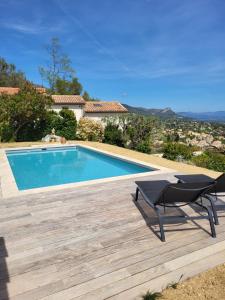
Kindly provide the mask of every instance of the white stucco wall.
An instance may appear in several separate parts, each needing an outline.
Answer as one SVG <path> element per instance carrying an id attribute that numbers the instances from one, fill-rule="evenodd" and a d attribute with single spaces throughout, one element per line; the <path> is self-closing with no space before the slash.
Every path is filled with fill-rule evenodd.
<path id="1" fill-rule="evenodd" d="M 81 117 L 83 117 L 84 110 L 83 109 L 83 105 L 70 105 L 72 104 L 66 105 L 67 104 L 63 105 L 58 105 L 55 104 L 52 106 L 52 110 L 56 111 L 58 114 L 61 109 L 66 107 L 67 108 L 73 111 L 76 117 L 77 121 L 79 121 Z"/>
<path id="2" fill-rule="evenodd" d="M 95 121 L 99 121 L 101 122 L 103 118 L 109 117 L 112 116 L 116 116 L 120 114 L 121 113 L 84 113 L 84 106 L 82 105 L 70 105 L 72 104 L 58 105 L 54 104 L 52 107 L 52 110 L 56 111 L 58 114 L 61 109 L 66 107 L 67 108 L 73 111 L 76 117 L 77 121 L 81 120 L 80 119 L 80 118 L 85 117 L 89 118 Z"/>
<path id="3" fill-rule="evenodd" d="M 104 118 L 106 117 L 115 116 L 119 115 L 119 113 L 85 113 L 84 117 L 86 117 L 91 119 L 95 121 L 100 121 Z"/>

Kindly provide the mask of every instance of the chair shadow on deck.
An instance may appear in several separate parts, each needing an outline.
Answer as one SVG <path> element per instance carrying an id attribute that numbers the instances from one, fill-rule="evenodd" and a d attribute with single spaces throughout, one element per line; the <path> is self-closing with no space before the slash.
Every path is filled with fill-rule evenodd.
<path id="1" fill-rule="evenodd" d="M 219 219 L 224 218 L 225 216 L 225 200 L 224 196 L 222 200 L 219 195 L 217 199 L 215 202 L 215 206 Z M 204 215 L 204 214 L 203 210 L 199 207 L 195 206 L 197 205 L 190 204 L 190 206 L 194 211 L 200 215 Z M 209 206 L 209 201 L 205 199 L 203 199 L 203 204 Z"/>
<path id="2" fill-rule="evenodd" d="M 7 283 L 9 282 L 9 277 L 7 265 L 6 261 L 6 257 L 8 256 L 7 250 L 5 245 L 5 241 L 3 237 L 0 237 L 0 300 L 8 300 L 9 298 L 7 287 Z"/>
<path id="3" fill-rule="evenodd" d="M 172 223 L 173 227 L 173 228 L 169 229 L 165 227 L 164 228 L 165 233 L 168 232 L 177 232 L 181 231 L 198 230 L 200 229 L 210 235 L 211 233 L 203 227 L 196 222 L 195 220 L 199 219 L 203 219 L 204 216 L 199 214 L 199 216 L 189 216 L 185 211 L 178 207 L 174 208 L 168 208 L 166 209 L 166 213 L 164 215 L 164 225 L 166 226 Z M 133 193 L 130 195 L 132 196 L 132 200 L 134 204 L 141 214 L 146 223 L 146 224 L 156 237 L 157 236 L 160 240 L 160 233 L 159 229 L 154 228 L 156 227 L 159 228 L 157 216 L 154 213 L 153 209 L 151 209 L 140 197 L 140 201 L 135 201 L 135 194 Z M 182 224 L 187 223 L 188 220 L 191 221 L 194 226 L 187 228 L 179 228 Z M 146 207 L 147 210 L 151 210 L 152 214 L 151 218 L 147 213 L 146 214 L 145 208 Z M 179 213 L 179 215 L 175 215 L 174 212 Z M 143 205 L 146 206 L 143 209 Z M 178 219 L 182 221 L 178 222 Z M 163 212 L 163 207 L 162 210 Z"/>

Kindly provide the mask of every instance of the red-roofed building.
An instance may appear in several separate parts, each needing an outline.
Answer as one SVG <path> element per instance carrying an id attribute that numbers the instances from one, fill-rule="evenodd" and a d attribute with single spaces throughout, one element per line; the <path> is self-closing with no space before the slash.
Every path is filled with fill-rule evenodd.
<path id="1" fill-rule="evenodd" d="M 0 94 L 4 94 L 3 93 L 10 95 L 13 95 L 18 93 L 19 92 L 19 88 L 13 87 L 0 87 Z M 36 90 L 41 93 L 46 93 L 46 89 L 45 88 L 37 87 L 36 86 Z"/>
<path id="2" fill-rule="evenodd" d="M 118 102 L 112 101 L 114 102 L 102 101 L 93 101 L 87 102 L 79 95 L 52 95 L 53 102 L 52 109 L 58 112 L 63 108 L 68 108 L 74 112 L 78 121 L 82 117 L 87 117 L 96 121 L 100 121 L 104 118 L 109 116 L 116 115 L 127 112 L 127 109 Z M 0 94 L 5 93 L 11 95 L 15 94 L 19 92 L 19 88 L 4 87 L 0 87 Z M 36 88 L 41 93 L 46 93 L 46 90 L 43 88 Z"/>
<path id="3" fill-rule="evenodd" d="M 89 101 L 91 102 L 86 102 L 84 109 L 85 115 L 87 117 L 97 121 L 101 121 L 101 119 L 109 116 L 116 115 L 123 113 L 127 113 L 127 109 L 118 102 L 98 101 Z"/>

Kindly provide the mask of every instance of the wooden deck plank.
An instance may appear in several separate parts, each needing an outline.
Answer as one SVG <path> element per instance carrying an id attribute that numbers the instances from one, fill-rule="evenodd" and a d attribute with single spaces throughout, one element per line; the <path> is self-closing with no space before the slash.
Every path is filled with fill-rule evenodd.
<path id="1" fill-rule="evenodd" d="M 213 240 L 207 232 L 210 228 L 206 219 L 188 220 L 179 223 L 169 222 L 165 225 L 167 243 L 162 243 L 153 233 L 149 226 L 158 231 L 152 211 L 140 200 L 139 205 L 145 213 L 145 219 L 131 197 L 135 190 L 134 179 L 119 181 L 76 189 L 61 190 L 53 192 L 0 200 L 0 232 L 5 241 L 8 257 L 2 258 L 0 263 L 7 265 L 7 272 L 0 274 L 0 286 L 3 290 L 7 287 L 8 299 L 20 300 L 45 299 L 98 299 L 134 299 L 146 291 L 145 288 L 155 282 L 155 286 L 159 287 L 159 279 L 166 283 L 170 278 L 177 278 L 181 270 L 191 274 L 204 267 L 203 262 L 206 257 L 214 264 L 225 261 L 221 249 L 225 249 L 225 215 L 223 211 L 219 212 L 221 225 L 217 226 L 218 238 Z M 196 211 L 188 207 L 185 212 L 193 217 L 200 214 Z M 174 181 L 172 174 L 168 174 L 165 178 Z M 176 210 L 169 210 L 168 214 L 181 213 Z M 187 265 L 191 260 L 193 267 Z M 215 252 L 218 258 L 213 260 Z M 152 180 L 162 177 L 157 175 Z"/>

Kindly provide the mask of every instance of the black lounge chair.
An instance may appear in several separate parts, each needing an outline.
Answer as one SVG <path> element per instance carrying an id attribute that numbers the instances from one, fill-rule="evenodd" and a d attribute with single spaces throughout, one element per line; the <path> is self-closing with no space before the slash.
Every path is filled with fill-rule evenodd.
<path id="1" fill-rule="evenodd" d="M 210 202 L 214 217 L 214 221 L 217 226 L 219 224 L 218 219 L 218 218 L 214 202 L 214 197 L 217 201 L 218 197 L 218 193 L 221 196 L 225 196 L 225 173 L 221 175 L 216 179 L 210 177 L 202 174 L 182 175 L 178 175 L 174 176 L 178 179 L 178 183 L 201 183 L 210 184 L 214 183 L 214 185 L 207 192 L 205 196 Z"/>
<path id="2" fill-rule="evenodd" d="M 163 217 L 159 210 L 159 206 L 166 208 L 167 207 L 178 207 L 186 205 L 193 203 L 203 208 L 207 212 L 211 230 L 212 237 L 216 237 L 216 234 L 213 220 L 213 216 L 210 208 L 202 204 L 202 201 L 196 201 L 204 196 L 208 189 L 211 189 L 215 183 L 206 184 L 204 183 L 171 183 L 165 180 L 160 181 L 136 181 L 137 186 L 136 193 L 135 201 L 138 201 L 139 191 L 143 198 L 148 205 L 153 208 L 158 218 L 160 230 L 161 237 L 161 241 L 165 242 L 165 235 L 163 225 Z"/>

